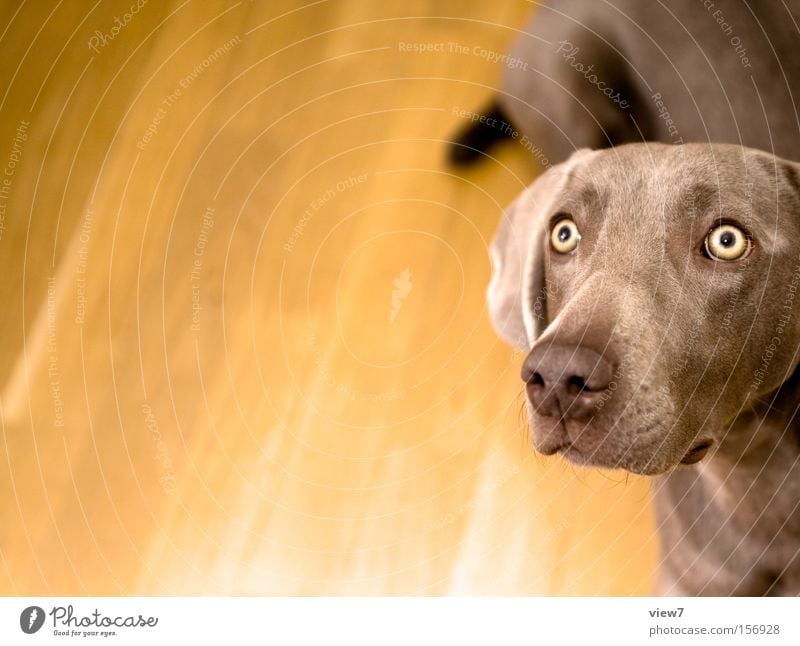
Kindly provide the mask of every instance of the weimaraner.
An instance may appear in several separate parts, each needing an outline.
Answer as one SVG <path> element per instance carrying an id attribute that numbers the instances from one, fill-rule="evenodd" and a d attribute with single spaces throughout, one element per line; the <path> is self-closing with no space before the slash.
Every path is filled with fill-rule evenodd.
<path id="1" fill-rule="evenodd" d="M 800 243 L 800 166 L 763 152 L 734 145 L 631 144 L 602 151 L 581 150 L 540 176 L 513 204 L 504 217 L 492 248 L 494 274 L 487 294 L 491 318 L 502 338 L 528 353 L 522 368 L 535 448 L 546 455 L 559 452 L 575 463 L 623 469 L 651 476 L 663 548 L 659 587 L 665 594 L 800 594 L 800 436 L 795 416 L 800 406 Z"/>
<path id="2" fill-rule="evenodd" d="M 506 73 L 504 89 L 488 116 L 463 134 L 450 153 L 455 161 L 467 162 L 503 135 L 532 143 L 547 170 L 507 210 L 492 248 L 494 273 L 488 296 L 492 322 L 504 338 L 527 353 L 522 369 L 535 448 L 546 455 L 559 452 L 573 462 L 651 475 L 662 549 L 657 590 L 662 594 L 715 595 L 800 595 L 800 401 L 800 165 L 787 159 L 800 159 L 800 119 L 792 88 L 800 86 L 800 2 L 748 3 L 723 0 L 675 0 L 671 2 L 551 0 L 537 10 L 533 22 L 509 55 L 518 62 Z"/>

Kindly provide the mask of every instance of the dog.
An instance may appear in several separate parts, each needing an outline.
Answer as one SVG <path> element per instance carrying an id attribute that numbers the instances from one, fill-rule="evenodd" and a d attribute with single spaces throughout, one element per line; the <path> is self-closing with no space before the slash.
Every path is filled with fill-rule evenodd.
<path id="1" fill-rule="evenodd" d="M 662 550 L 657 588 L 662 595 L 799 595 L 800 585 L 800 305 L 800 164 L 740 145 L 638 143 L 597 151 L 581 149 L 540 176 L 506 211 L 491 247 L 493 274 L 488 290 L 489 315 L 496 330 L 507 342 L 527 353 L 522 369 L 534 448 L 544 454 L 560 453 L 573 463 L 626 470 L 651 476 Z"/>
<path id="2" fill-rule="evenodd" d="M 797 164 L 800 159 L 800 112 L 794 88 L 800 88 L 800 59 L 796 55 L 800 1 L 749 3 L 738 0 L 672 0 L 668 3 L 633 0 L 548 0 L 541 3 L 509 53 L 501 91 L 448 149 L 454 164 L 469 164 L 484 156 L 502 139 L 517 139 L 533 151 L 546 172 L 508 209 L 492 247 L 494 272 L 487 299 L 493 323 L 505 340 L 528 353 L 522 368 L 535 449 L 547 454 L 559 452 L 576 463 L 623 469 L 651 476 L 662 549 L 657 587 L 660 594 L 711 595 L 800 595 L 800 471 L 797 467 L 800 441 L 795 414 L 800 397 L 795 298 L 800 278 L 800 259 L 790 243 L 800 231 Z"/>
<path id="3" fill-rule="evenodd" d="M 565 160 L 575 149 L 596 149 L 643 141 L 660 141 L 666 143 L 732 143 L 769 151 L 783 158 L 800 160 L 800 57 L 796 56 L 800 18 L 800 0 L 773 2 L 747 2 L 743 0 L 671 0 L 665 3 L 636 0 L 550 0 L 541 2 L 509 52 L 502 87 L 493 101 L 448 149 L 451 162 L 464 165 L 482 157 L 502 138 L 522 141 L 544 167 Z"/>

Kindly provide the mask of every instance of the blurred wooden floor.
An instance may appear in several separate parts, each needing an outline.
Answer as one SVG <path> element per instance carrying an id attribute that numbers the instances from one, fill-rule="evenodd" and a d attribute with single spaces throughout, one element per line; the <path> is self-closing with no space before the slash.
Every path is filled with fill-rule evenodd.
<path id="1" fill-rule="evenodd" d="M 504 149 L 497 161 L 457 176 L 445 165 L 443 140 L 465 121 L 453 109 L 477 109 L 489 97 L 503 70 L 479 50 L 503 52 L 530 10 L 529 2 L 406 1 L 402 2 L 141 2 L 103 2 L 63 1 L 0 5 L 0 115 L 0 294 L 3 301 L 0 406 L 0 594 L 648 594 L 655 547 L 646 483 L 620 475 L 577 471 L 560 461 L 532 457 L 524 429 L 518 357 L 494 337 L 482 300 L 490 273 L 486 248 L 503 206 L 536 175 L 532 161 L 522 150 Z M 444 43 L 443 52 L 413 53 L 405 43 Z"/>

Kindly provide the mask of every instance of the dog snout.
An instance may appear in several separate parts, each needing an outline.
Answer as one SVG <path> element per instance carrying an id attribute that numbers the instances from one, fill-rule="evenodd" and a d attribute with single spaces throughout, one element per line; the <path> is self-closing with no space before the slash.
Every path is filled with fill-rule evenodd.
<path id="1" fill-rule="evenodd" d="M 531 403 L 538 414 L 549 417 L 580 420 L 590 418 L 595 412 L 598 402 L 602 400 L 607 392 L 613 376 L 613 368 L 610 362 L 600 354 L 587 347 L 579 345 L 554 345 L 546 344 L 534 347 L 523 364 L 522 375 Z"/>

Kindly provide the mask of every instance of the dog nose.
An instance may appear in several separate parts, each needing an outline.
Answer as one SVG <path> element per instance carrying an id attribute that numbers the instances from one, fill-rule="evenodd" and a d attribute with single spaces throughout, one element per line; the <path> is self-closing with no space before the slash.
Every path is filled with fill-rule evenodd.
<path id="1" fill-rule="evenodd" d="M 592 416 L 596 410 L 597 404 L 607 392 L 613 376 L 612 364 L 595 351 L 581 345 L 552 345 L 544 344 L 534 347 L 523 364 L 522 375 L 530 401 L 539 414 L 546 416 L 581 420 Z"/>

